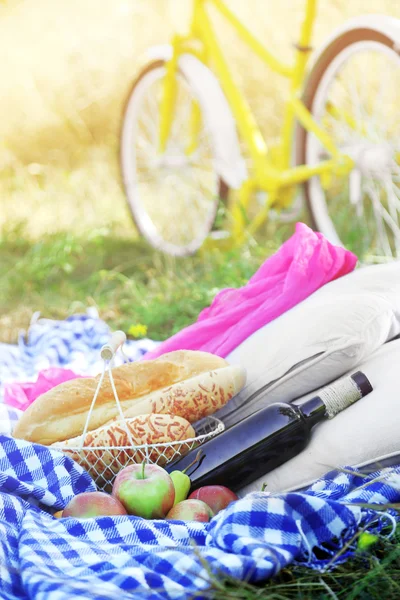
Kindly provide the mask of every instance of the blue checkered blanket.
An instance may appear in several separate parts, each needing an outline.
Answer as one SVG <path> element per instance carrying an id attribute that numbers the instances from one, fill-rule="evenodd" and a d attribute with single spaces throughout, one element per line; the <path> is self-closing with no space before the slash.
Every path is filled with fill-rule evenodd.
<path id="1" fill-rule="evenodd" d="M 42 446 L 0 435 L 0 598 L 5 599 L 69 600 L 73 598 L 101 600 L 119 599 L 181 600 L 193 597 L 209 598 L 215 581 L 226 575 L 256 583 L 269 578 L 290 563 L 304 564 L 314 569 L 322 570 L 344 561 L 354 552 L 354 544 L 346 545 L 360 528 L 388 535 L 394 530 L 395 518 L 389 511 L 379 512 L 359 506 L 360 503 L 381 504 L 400 501 L 400 467 L 369 474 L 367 487 L 365 477 L 343 471 L 330 473 L 303 492 L 270 495 L 264 492 L 254 493 L 232 504 L 206 524 L 165 521 L 146 521 L 136 517 L 105 517 L 83 520 L 54 518 L 52 514 L 64 507 L 75 494 L 95 489 L 93 482 L 84 470 L 63 454 Z M 50 366 L 66 366 L 81 372 L 97 369 L 98 349 L 110 338 L 108 328 L 95 316 L 88 315 L 59 323 L 44 322 L 19 346 L 0 349 L 1 381 L 25 380 L 36 375 L 38 369 Z M 19 416 L 17 412 L 2 405 L 2 418 L 10 424 Z M 131 356 L 140 354 L 147 342 L 131 343 Z M 343 552 L 334 560 L 338 551 L 345 548 Z M 323 547 L 324 553 L 314 551 Z"/>
<path id="2" fill-rule="evenodd" d="M 88 309 L 86 314 L 73 315 L 65 320 L 59 321 L 47 319 L 40 319 L 38 314 L 32 321 L 29 331 L 20 333 L 18 344 L 14 345 L 0 343 L 0 392 L 3 385 L 8 382 L 30 381 L 36 379 L 39 371 L 52 367 L 58 367 L 70 369 L 78 374 L 87 375 L 96 375 L 101 371 L 100 348 L 110 340 L 111 332 L 107 324 L 99 318 L 96 309 Z M 154 349 L 160 343 L 147 339 L 127 341 L 124 347 L 126 359 L 131 361 L 140 359 L 146 352 Z M 121 364 L 125 360 L 119 352 L 115 358 L 115 365 Z"/>
<path id="3" fill-rule="evenodd" d="M 292 562 L 308 565 L 315 569 L 323 570 L 344 543 L 352 538 L 359 527 L 367 526 L 370 531 L 379 531 L 394 518 L 387 514 L 378 518 L 376 512 L 362 508 L 357 503 L 372 503 L 399 502 L 400 494 L 395 485 L 380 481 L 359 489 L 366 479 L 353 474 L 333 472 L 314 484 L 307 492 L 270 495 L 264 492 L 251 494 L 232 504 L 206 524 L 171 521 L 147 521 L 137 517 L 106 517 L 77 520 L 73 518 L 56 520 L 51 513 L 62 508 L 76 493 L 95 490 L 92 480 L 80 467 L 63 454 L 38 445 L 0 435 L 0 598 L 12 600 L 26 598 L 60 600 L 83 598 L 103 600 L 137 598 L 182 600 L 193 597 L 206 598 L 216 579 L 226 576 L 257 582 L 272 576 Z M 400 468 L 391 471 L 391 482 L 396 482 L 400 475 Z M 350 547 L 336 561 L 343 562 L 353 552 Z M 319 558 L 314 552 L 315 548 L 324 548 L 324 558 Z"/>

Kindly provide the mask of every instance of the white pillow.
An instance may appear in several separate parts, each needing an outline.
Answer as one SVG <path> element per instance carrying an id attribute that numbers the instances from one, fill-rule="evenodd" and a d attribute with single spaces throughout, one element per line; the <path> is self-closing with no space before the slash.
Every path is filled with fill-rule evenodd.
<path id="1" fill-rule="evenodd" d="M 358 367 L 369 379 L 374 389 L 371 393 L 331 419 L 323 422 L 313 429 L 310 443 L 300 454 L 241 490 L 241 495 L 253 491 L 260 491 L 263 483 L 267 484 L 266 491 L 279 492 L 306 487 L 325 473 L 335 468 L 347 465 L 354 466 L 375 463 L 377 468 L 384 466 L 390 456 L 393 462 L 400 464 L 400 437 L 399 433 L 400 411 L 400 338 L 384 345 Z M 314 395 L 314 392 L 294 402 L 297 404 Z"/>
<path id="2" fill-rule="evenodd" d="M 247 371 L 247 384 L 240 394 L 218 413 L 228 426 L 238 419 L 276 401 L 290 401 L 339 377 L 366 358 L 380 346 L 400 333 L 400 260 L 387 264 L 361 268 L 322 287 L 308 298 L 250 336 L 227 357 L 228 363 L 242 365 Z"/>

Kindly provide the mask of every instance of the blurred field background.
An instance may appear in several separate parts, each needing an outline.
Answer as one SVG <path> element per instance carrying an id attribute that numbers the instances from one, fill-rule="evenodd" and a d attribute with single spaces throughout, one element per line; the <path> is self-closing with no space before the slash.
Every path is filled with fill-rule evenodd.
<path id="1" fill-rule="evenodd" d="M 0 72 L 2 92 L 0 96 L 0 185 L 1 204 L 0 228 L 8 228 L 25 221 L 27 233 L 37 238 L 46 233 L 62 230 L 81 232 L 113 225 L 125 234 L 134 235 L 134 229 L 126 209 L 118 172 L 118 138 L 122 108 L 145 49 L 154 44 L 167 43 L 174 30 L 184 31 L 189 20 L 191 0 L 8 0 L 0 5 Z M 266 136 L 271 139 L 277 134 L 286 82 L 271 72 L 239 42 L 229 27 L 216 15 L 214 21 L 226 54 Z M 289 59 L 303 12 L 304 0 L 230 0 L 229 4 L 256 35 L 278 54 Z M 380 12 L 400 17 L 400 3 L 393 0 L 321 0 L 315 31 L 315 47 L 319 46 L 330 32 L 347 18 L 364 13 Z"/>
<path id="2" fill-rule="evenodd" d="M 152 338 L 164 338 L 191 321 L 221 287 L 242 285 L 261 263 L 292 231 L 293 225 L 267 227 L 263 244 L 246 248 L 240 254 L 207 253 L 180 262 L 157 254 L 139 240 L 125 204 L 118 167 L 119 131 L 123 106 L 146 49 L 154 44 L 167 43 L 174 31 L 185 32 L 190 16 L 191 0 L 3 0 L 0 4 L 0 73 L 1 80 L 0 115 L 0 340 L 15 341 L 21 328 L 27 328 L 32 314 L 38 309 L 45 317 L 62 317 L 93 304 L 111 325 L 128 329 L 131 323 L 145 323 Z M 286 82 L 271 72 L 239 42 L 235 34 L 218 15 L 213 14 L 214 24 L 238 82 L 245 93 L 267 138 L 272 141 L 278 131 Z M 304 0 L 229 0 L 228 4 L 254 33 L 281 57 L 289 60 L 303 13 Z M 365 13 L 384 13 L 400 17 L 400 2 L 392 0 L 321 0 L 315 30 L 315 47 L 319 46 L 333 29 L 350 17 Z"/>

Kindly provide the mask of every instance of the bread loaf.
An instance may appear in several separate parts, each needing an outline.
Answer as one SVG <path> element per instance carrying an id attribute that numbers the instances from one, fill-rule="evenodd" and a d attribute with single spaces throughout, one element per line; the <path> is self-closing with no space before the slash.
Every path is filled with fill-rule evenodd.
<path id="1" fill-rule="evenodd" d="M 188 450 L 190 446 L 177 444 L 171 447 L 168 443 L 194 438 L 196 434 L 192 426 L 184 418 L 162 414 L 146 414 L 122 421 L 117 421 L 87 433 L 83 443 L 83 450 L 79 451 L 82 445 L 82 440 L 81 436 L 52 444 L 51 447 L 62 451 L 88 471 L 97 484 L 101 487 L 112 481 L 113 477 L 125 466 L 133 462 L 139 463 L 149 460 L 162 466 L 171 459 Z M 165 444 L 155 448 L 137 449 L 137 446 L 160 444 Z"/>
<path id="2" fill-rule="evenodd" d="M 231 366 L 207 372 L 150 394 L 134 403 L 125 409 L 124 413 L 126 417 L 132 417 L 149 409 L 150 413 L 177 414 L 192 423 L 204 417 L 211 415 L 222 407 L 240 390 L 244 383 L 243 369 L 237 367 Z"/>
<path id="3" fill-rule="evenodd" d="M 213 413 L 241 390 L 245 382 L 245 371 L 238 367 L 232 367 L 223 359 L 208 353 L 193 351 L 176 351 L 162 356 L 154 360 L 131 363 L 112 369 L 116 389 L 124 416 L 131 417 L 151 413 L 160 413 L 181 416 L 191 423 Z M 84 430 L 89 410 L 100 377 L 70 380 L 59 385 L 37 398 L 22 415 L 13 432 L 14 437 L 46 445 L 80 436 Z M 102 385 L 92 412 L 88 429 L 94 430 L 119 418 L 119 412 L 107 375 Z"/>

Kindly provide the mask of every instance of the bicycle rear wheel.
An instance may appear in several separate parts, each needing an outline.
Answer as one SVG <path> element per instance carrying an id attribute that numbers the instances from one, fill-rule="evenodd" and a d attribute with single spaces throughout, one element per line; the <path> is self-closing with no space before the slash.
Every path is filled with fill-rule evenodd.
<path id="1" fill-rule="evenodd" d="M 164 61 L 154 61 L 143 70 L 134 84 L 128 99 L 122 125 L 121 146 L 121 168 L 128 204 L 135 222 L 140 232 L 153 247 L 171 255 L 182 256 L 193 254 L 198 250 L 211 230 L 217 213 L 219 200 L 225 197 L 228 189 L 221 181 L 215 169 L 211 134 L 202 115 L 194 149 L 190 151 L 190 117 L 193 106 L 197 101 L 195 94 L 182 74 L 177 73 L 177 89 L 173 121 L 165 152 L 159 153 L 159 128 L 160 116 L 159 109 L 162 91 L 162 84 L 166 69 Z"/>
<path id="2" fill-rule="evenodd" d="M 335 174 L 325 182 L 316 176 L 305 183 L 306 199 L 315 228 L 321 231 L 331 242 L 344 245 L 356 253 L 361 260 L 374 262 L 400 256 L 400 115 L 398 109 L 398 96 L 400 89 L 400 59 L 391 39 L 376 31 L 360 28 L 346 33 L 336 39 L 324 52 L 315 66 L 307 83 L 304 98 L 306 105 L 318 123 L 328 132 L 339 149 L 354 160 L 355 167 L 348 177 Z M 329 156 L 315 136 L 301 128 L 297 142 L 299 164 L 314 165 Z"/>

